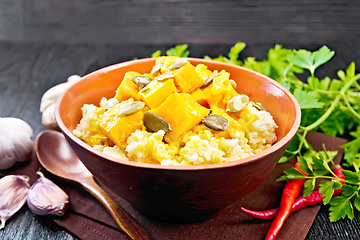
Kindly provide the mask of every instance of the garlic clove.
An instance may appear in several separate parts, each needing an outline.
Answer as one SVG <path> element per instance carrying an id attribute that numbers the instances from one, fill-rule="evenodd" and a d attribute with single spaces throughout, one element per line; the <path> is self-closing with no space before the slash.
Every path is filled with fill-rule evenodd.
<path id="1" fill-rule="evenodd" d="M 2 146 L 1 148 L 0 146 L 1 151 L 0 152 L 0 170 L 4 170 L 9 168 L 13 166 L 17 161 L 15 154 L 15 148 L 12 142 L 12 140 L 3 135 L 0 135 L 0 142 Z M 8 147 L 3 147 L 6 146 Z"/>
<path id="2" fill-rule="evenodd" d="M 55 120 L 55 104 L 60 95 L 69 87 L 81 79 L 81 76 L 77 75 L 71 75 L 67 80 L 67 81 L 54 86 L 47 90 L 43 95 L 41 99 L 39 112 L 40 111 L 42 114 L 42 122 L 45 127 L 49 129 L 58 130 L 58 126 L 56 121 Z"/>
<path id="3" fill-rule="evenodd" d="M 28 191 L 30 187 L 29 182 L 29 177 L 25 175 L 8 175 L 0 179 L 0 221 L 1 219 L 0 229 L 5 228 L 5 222 L 10 218 L 23 206 L 26 201 Z"/>
<path id="4" fill-rule="evenodd" d="M 48 129 L 57 130 L 58 128 L 58 127 L 57 123 L 55 119 L 55 113 L 54 115 L 55 109 L 55 103 L 53 103 L 44 110 L 42 114 L 42 124 Z"/>
<path id="5" fill-rule="evenodd" d="M 52 104 L 55 103 L 58 98 L 62 92 L 63 92 L 70 86 L 75 82 L 66 82 L 54 86 L 47 90 L 41 98 L 40 109 L 39 109 L 41 113 L 48 107 Z"/>
<path id="6" fill-rule="evenodd" d="M 48 107 L 52 104 L 54 104 L 58 98 L 68 87 L 72 85 L 76 82 L 80 80 L 82 78 L 78 75 L 71 75 L 67 80 L 67 82 L 61 83 L 52 87 L 45 92 L 41 99 L 40 108 L 41 109 L 39 109 L 41 113 Z"/>
<path id="7" fill-rule="evenodd" d="M 38 215 L 46 215 L 51 214 L 59 216 L 63 215 L 70 204 L 68 195 L 58 186 L 53 182 L 44 176 L 41 172 L 36 172 L 41 176 L 31 187 L 28 193 L 27 199 L 27 203 L 30 210 L 34 213 Z"/>
<path id="8" fill-rule="evenodd" d="M 80 80 L 81 78 L 81 76 L 77 75 L 72 75 L 68 77 L 67 82 L 76 82 Z"/>

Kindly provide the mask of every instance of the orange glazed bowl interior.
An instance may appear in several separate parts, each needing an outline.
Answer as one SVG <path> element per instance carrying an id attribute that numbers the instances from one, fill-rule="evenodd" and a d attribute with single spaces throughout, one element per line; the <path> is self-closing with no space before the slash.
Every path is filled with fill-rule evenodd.
<path id="1" fill-rule="evenodd" d="M 204 59 L 187 58 L 194 65 L 203 63 L 211 70 L 225 70 L 230 73 L 230 78 L 236 81 L 238 93 L 249 95 L 250 101 L 261 102 L 272 115 L 278 127 L 276 130 L 277 140 L 274 145 L 258 154 L 238 161 L 217 164 L 193 166 L 164 166 L 155 164 L 139 163 L 116 159 L 94 149 L 75 136 L 72 132 L 80 121 L 82 114 L 81 108 L 85 104 L 93 104 L 98 106 L 102 97 L 111 98 L 113 97 L 126 72 L 131 71 L 142 73 L 150 72 L 156 60 L 149 58 L 120 63 L 96 71 L 85 76 L 79 81 L 66 90 L 59 98 L 56 105 L 55 118 L 62 132 L 76 154 L 93 175 L 99 181 L 116 194 L 127 201 L 140 213 L 159 220 L 171 222 L 192 222 L 204 220 L 247 195 L 263 182 L 276 165 L 299 128 L 301 116 L 300 106 L 292 94 L 277 82 L 259 73 L 237 66 Z"/>

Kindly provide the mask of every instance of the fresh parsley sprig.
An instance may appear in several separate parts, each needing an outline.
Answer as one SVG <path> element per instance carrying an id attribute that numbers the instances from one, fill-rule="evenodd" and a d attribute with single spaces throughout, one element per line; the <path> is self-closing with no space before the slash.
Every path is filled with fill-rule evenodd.
<path id="1" fill-rule="evenodd" d="M 360 199 L 359 195 L 360 185 L 360 89 L 359 81 L 360 75 L 355 73 L 355 65 L 352 61 L 345 71 L 341 70 L 337 72 L 338 79 L 331 79 L 327 77 L 320 79 L 316 77 L 316 69 L 331 60 L 335 53 L 325 46 L 313 52 L 303 49 L 297 50 L 287 49 L 278 44 L 273 48 L 269 49 L 267 58 L 258 61 L 255 57 L 248 57 L 240 61 L 239 57 L 246 44 L 242 42 L 238 42 L 231 48 L 227 57 L 220 55 L 214 58 L 207 56 L 203 58 L 242 66 L 264 74 L 277 81 L 289 90 L 295 97 L 299 103 L 302 113 L 301 125 L 296 135 L 279 163 L 283 163 L 296 156 L 300 164 L 300 169 L 309 176 L 306 176 L 293 168 L 285 170 L 283 175 L 279 180 L 307 178 L 304 185 L 304 196 L 308 195 L 314 190 L 316 179 L 322 179 L 318 189 L 324 195 L 323 204 L 330 204 L 329 218 L 331 222 L 347 217 L 352 220 L 354 216 L 354 207 L 360 211 Z M 347 131 L 353 138 L 341 147 L 345 150 L 343 166 L 349 168 L 342 171 L 346 179 L 343 186 L 339 183 L 340 179 L 334 174 L 330 166 L 337 152 L 327 151 L 315 151 L 306 140 L 306 134 L 311 131 L 318 131 L 331 136 L 343 136 Z M 170 49 L 165 53 L 169 56 L 187 57 L 189 53 L 187 44 L 181 44 Z M 305 83 L 297 77 L 307 71 L 311 72 Z M 342 195 L 332 198 L 335 189 L 341 188 Z M 151 57 L 161 56 L 161 51 L 156 51 Z"/>
<path id="2" fill-rule="evenodd" d="M 319 185 L 319 190 L 322 194 L 324 198 L 323 201 L 324 205 L 330 204 L 329 211 L 329 220 L 332 222 L 338 221 L 339 219 L 347 217 L 351 220 L 354 218 L 354 207 L 358 210 L 360 210 L 360 197 L 359 193 L 360 187 L 360 173 L 355 171 L 345 170 L 341 170 L 346 180 L 338 178 L 329 166 L 337 152 L 321 151 L 317 152 L 307 152 L 306 157 L 298 157 L 298 161 L 300 164 L 300 170 L 309 175 L 307 176 L 294 168 L 291 168 L 284 171 L 284 175 L 278 179 L 279 181 L 293 179 L 300 179 L 305 178 L 306 180 L 304 184 L 304 196 L 309 195 L 314 189 L 317 178 L 322 180 Z M 336 189 L 341 189 L 342 195 L 332 198 Z M 343 185 L 339 182 L 345 183 Z"/>

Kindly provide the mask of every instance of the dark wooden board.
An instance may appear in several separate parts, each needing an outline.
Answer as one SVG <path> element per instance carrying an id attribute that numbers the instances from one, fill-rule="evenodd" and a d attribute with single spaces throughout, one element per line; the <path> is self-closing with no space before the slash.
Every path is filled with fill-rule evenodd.
<path id="1" fill-rule="evenodd" d="M 41 124 L 41 115 L 39 111 L 40 99 L 45 91 L 56 84 L 66 81 L 67 77 L 73 74 L 83 75 L 102 67 L 122 61 L 130 60 L 136 57 L 140 58 L 149 56 L 157 49 L 165 50 L 172 45 L 121 45 L 61 44 L 39 43 L 13 43 L 0 41 L 0 117 L 8 116 L 20 118 L 28 122 L 34 130 L 34 139 L 44 128 Z M 21 211 L 8 221 L 5 229 L 0 231 L 0 239 L 9 240 L 40 239 L 48 239 L 71 240 L 76 238 L 45 217 L 33 215 L 25 206 Z M 353 221 L 347 220 L 341 220 L 335 223 L 330 223 L 328 219 L 328 207 L 322 207 L 306 239 L 360 239 L 359 223 L 360 219 L 358 211 Z M 353 61 L 357 64 L 357 72 L 359 72 L 360 60 L 360 44 L 328 43 L 329 47 L 337 52 L 334 59 L 323 68 L 321 68 L 319 74 L 327 75 L 335 78 L 337 70 L 346 68 L 349 63 Z M 189 48 L 191 57 L 202 57 L 207 54 L 213 57 L 227 54 L 231 44 L 191 44 Z M 260 59 L 265 57 L 268 50 L 273 44 L 249 44 L 241 55 L 243 57 L 256 56 Z M 316 49 L 322 45 L 316 44 L 306 45 L 284 44 L 285 47 Z"/>
<path id="2" fill-rule="evenodd" d="M 82 1 L 60 0 L 49 1 L 45 0 L 28 1 L 24 0 L 0 0 L 0 58 L 0 117 L 8 116 L 21 118 L 29 123 L 34 130 L 34 139 L 44 128 L 41 124 L 41 115 L 39 111 L 40 99 L 44 92 L 51 87 L 66 80 L 69 75 L 76 74 L 83 75 L 102 67 L 123 61 L 150 56 L 157 49 L 164 51 L 177 43 L 189 43 L 191 56 L 196 57 L 226 55 L 234 42 L 243 41 L 249 45 L 241 54 L 242 59 L 248 56 L 255 56 L 259 59 L 266 57 L 268 49 L 279 43 L 288 48 L 303 48 L 314 50 L 325 44 L 331 49 L 337 51 L 334 59 L 324 67 L 320 67 L 317 73 L 319 77 L 328 76 L 335 78 L 337 70 L 346 68 L 350 62 L 355 62 L 357 71 L 360 72 L 360 2 L 355 0 L 300 0 L 296 1 L 286 0 L 229 0 L 225 1 L 185 0 L 159 1 L 139 0 L 134 1 L 126 0 L 86 0 Z M 8 221 L 6 228 L 0 231 L 0 239 L 8 240 L 39 239 L 49 239 L 70 240 L 77 239 L 45 217 L 35 216 L 25 207 Z M 333 223 L 328 222 L 328 207 L 322 207 L 306 239 L 360 239 L 359 223 L 360 217 L 357 211 L 353 221 L 343 220 Z"/>
<path id="3" fill-rule="evenodd" d="M 82 1 L 62 0 L 51 1 L 45 0 L 30 1 L 24 0 L 0 0 L 0 39 L 14 41 L 49 42 L 81 43 L 140 44 L 206 43 L 234 43 L 238 41 L 257 43 L 266 43 L 273 42 L 301 44 L 319 43 L 331 41 L 358 41 L 360 37 L 359 19 L 360 2 L 355 0 L 300 0 L 296 1 L 292 0 L 221 0 L 188 0 L 156 1 L 140 0 L 135 1 L 125 0 L 114 1 L 110 0 L 86 0 Z"/>

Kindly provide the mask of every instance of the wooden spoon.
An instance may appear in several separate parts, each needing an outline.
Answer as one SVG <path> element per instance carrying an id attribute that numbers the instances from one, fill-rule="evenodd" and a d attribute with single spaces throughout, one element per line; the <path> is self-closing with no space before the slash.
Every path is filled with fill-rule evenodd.
<path id="1" fill-rule="evenodd" d="M 100 201 L 109 212 L 119 226 L 130 239 L 152 239 L 150 235 L 109 195 L 95 182 L 93 176 L 78 158 L 69 145 L 62 133 L 51 130 L 46 130 L 39 134 L 35 144 L 35 149 L 37 157 L 40 163 L 46 170 L 55 175 L 64 179 L 77 182 L 87 191 L 91 194 L 99 201 Z"/>

